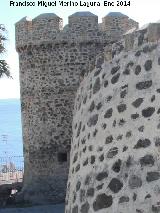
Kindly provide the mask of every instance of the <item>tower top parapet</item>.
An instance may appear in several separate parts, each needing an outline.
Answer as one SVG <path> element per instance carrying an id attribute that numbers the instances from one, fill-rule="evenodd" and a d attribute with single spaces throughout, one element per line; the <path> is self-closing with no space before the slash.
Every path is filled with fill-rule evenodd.
<path id="1" fill-rule="evenodd" d="M 44 42 L 48 42 L 55 39 L 57 35 L 63 28 L 63 21 L 60 17 L 53 13 L 43 13 L 45 14 L 41 14 L 33 19 L 28 19 L 26 16 L 15 24 L 16 28 L 16 48 L 30 44 L 39 44 Z"/>
<path id="2" fill-rule="evenodd" d="M 17 49 L 24 46 L 29 45 L 37 45 L 47 43 L 56 43 L 65 42 L 69 43 L 76 42 L 82 43 L 80 42 L 110 42 L 110 40 L 114 41 L 117 37 L 118 34 L 118 39 L 123 35 L 123 33 L 134 27 L 138 25 L 138 23 L 129 18 L 125 15 L 119 12 L 112 12 L 110 13 L 102 19 L 102 24 L 98 24 L 98 16 L 88 11 L 82 11 L 74 13 L 68 17 L 68 25 L 63 30 L 63 20 L 58 16 L 54 13 L 47 13 L 41 14 L 36 17 L 32 19 L 25 17 L 16 23 L 16 45 Z"/>

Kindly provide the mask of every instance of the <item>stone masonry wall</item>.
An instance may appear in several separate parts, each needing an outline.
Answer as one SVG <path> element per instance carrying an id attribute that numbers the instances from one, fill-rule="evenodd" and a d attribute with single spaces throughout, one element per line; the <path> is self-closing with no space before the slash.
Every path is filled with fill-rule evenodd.
<path id="1" fill-rule="evenodd" d="M 132 19 L 131 19 L 127 16 L 121 13 L 117 12 L 112 12 L 110 13 L 102 19 L 102 30 L 106 32 L 108 36 L 109 36 L 114 40 L 120 40 L 121 36 L 129 30 L 133 28 L 138 28 L 138 23 Z"/>
<path id="2" fill-rule="evenodd" d="M 70 19 L 68 28 L 62 31 L 62 19 L 54 14 L 43 14 L 32 20 L 28 20 L 25 18 L 16 23 L 16 47 L 19 54 L 21 96 L 24 151 L 25 164 L 24 183 L 23 189 L 17 198 L 19 201 L 20 199 L 34 203 L 53 203 L 64 202 L 65 196 L 69 162 L 70 141 L 72 134 L 71 128 L 72 116 L 75 94 L 79 84 L 85 73 L 94 68 L 94 62 L 97 54 L 103 51 L 105 45 L 108 41 L 108 37 L 104 37 L 104 32 L 98 31 L 98 19 L 96 15 L 91 14 L 74 18 L 74 13 Z M 83 22 L 87 26 L 84 31 Z"/>
<path id="3" fill-rule="evenodd" d="M 72 128 L 73 130 L 73 136 L 71 145 L 69 178 L 67 187 L 66 206 L 66 213 L 91 213 L 95 212 L 102 213 L 151 213 L 160 212 L 160 152 L 160 131 L 160 104 L 160 45 L 159 41 L 160 37 L 160 24 L 151 24 L 146 28 L 125 35 L 124 40 L 113 45 L 105 51 L 104 55 L 96 59 L 96 67 L 81 83 L 76 96 Z"/>

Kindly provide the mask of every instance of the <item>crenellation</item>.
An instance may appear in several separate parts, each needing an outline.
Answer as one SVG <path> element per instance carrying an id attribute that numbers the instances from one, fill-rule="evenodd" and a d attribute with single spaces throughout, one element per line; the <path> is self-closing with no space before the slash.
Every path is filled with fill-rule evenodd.
<path id="1" fill-rule="evenodd" d="M 82 33 L 83 31 L 83 33 L 92 31 L 97 30 L 98 26 L 98 16 L 95 15 L 89 12 L 78 12 L 74 14 L 73 13 L 70 17 L 69 15 L 69 27 L 71 30 L 73 34 L 73 32 L 78 33 Z"/>
<path id="2" fill-rule="evenodd" d="M 18 22 L 15 24 L 16 33 L 15 37 L 16 41 L 16 48 L 18 49 L 19 46 L 24 46 L 24 44 L 28 45 L 31 41 L 32 35 L 32 20 L 30 18 L 26 17 L 23 18 Z"/>
<path id="3" fill-rule="evenodd" d="M 42 14 L 33 19 L 33 24 L 32 41 L 36 43 L 37 41 L 41 42 L 50 42 L 55 39 L 56 39 L 57 34 L 63 29 L 63 20 L 59 17 L 53 13 L 49 14 Z"/>
<path id="4" fill-rule="evenodd" d="M 25 45 L 32 44 L 37 45 L 41 43 L 60 43 L 65 42 L 69 43 L 76 42 L 80 43 L 81 42 L 87 42 L 91 41 L 96 42 L 108 42 L 108 43 L 112 40 L 118 40 L 122 37 L 123 33 L 132 28 L 133 27 L 138 27 L 138 23 L 124 15 L 124 17 L 116 17 L 108 15 L 102 19 L 102 23 L 98 25 L 98 16 L 95 15 L 89 12 L 78 12 L 68 17 L 68 25 L 63 28 L 63 20 L 55 14 L 53 13 L 46 14 L 42 14 L 38 16 L 32 20 L 28 20 L 27 18 L 23 19 L 16 23 L 16 47 L 18 48 Z"/>
<path id="5" fill-rule="evenodd" d="M 119 40 L 121 39 L 123 34 L 134 27 L 138 28 L 138 23 L 131 19 L 127 16 L 121 13 L 115 12 L 111 12 L 102 19 L 102 30 L 106 32 L 113 40 Z"/>
<path id="6" fill-rule="evenodd" d="M 22 46 L 31 44 L 37 45 L 43 43 L 49 43 L 53 42 L 56 38 L 58 34 L 63 28 L 63 20 L 59 17 L 53 13 L 51 14 L 42 14 L 31 20 L 29 20 L 26 18 L 23 19 L 16 23 L 16 47 L 18 48 Z"/>
<path id="7" fill-rule="evenodd" d="M 147 33 L 148 35 L 148 42 L 153 42 L 157 41 L 157 43 L 160 38 L 160 23 L 153 23 L 149 25 Z"/>

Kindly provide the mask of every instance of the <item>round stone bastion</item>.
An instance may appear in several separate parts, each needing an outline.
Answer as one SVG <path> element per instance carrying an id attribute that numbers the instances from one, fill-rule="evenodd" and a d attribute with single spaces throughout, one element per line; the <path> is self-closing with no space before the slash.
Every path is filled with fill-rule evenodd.
<path id="1" fill-rule="evenodd" d="M 66 201 L 66 213 L 143 213 L 160 212 L 160 44 L 158 43 L 146 43 L 130 51 L 123 50 L 120 54 L 115 55 L 112 61 L 99 61 L 93 71 L 87 75 L 81 83 L 76 96 L 73 120 L 73 136 L 71 146 L 71 151 L 70 168 Z"/>

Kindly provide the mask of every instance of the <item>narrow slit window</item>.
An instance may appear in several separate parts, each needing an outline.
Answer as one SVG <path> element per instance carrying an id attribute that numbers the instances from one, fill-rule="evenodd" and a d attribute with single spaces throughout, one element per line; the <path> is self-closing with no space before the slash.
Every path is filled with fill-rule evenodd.
<path id="1" fill-rule="evenodd" d="M 58 153 L 58 161 L 62 163 L 62 162 L 66 162 L 67 160 L 67 153 Z"/>

